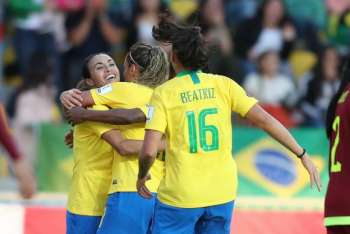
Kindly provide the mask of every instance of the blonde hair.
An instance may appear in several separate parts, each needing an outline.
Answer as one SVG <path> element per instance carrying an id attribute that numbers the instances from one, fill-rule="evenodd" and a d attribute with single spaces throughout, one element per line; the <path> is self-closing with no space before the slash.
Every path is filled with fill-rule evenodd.
<path id="1" fill-rule="evenodd" d="M 139 67 L 140 75 L 135 82 L 149 87 L 154 88 L 160 85 L 169 79 L 169 64 L 166 52 L 162 48 L 158 46 L 153 46 L 141 43 L 136 43 L 131 47 L 127 57 L 128 62 L 134 64 Z"/>

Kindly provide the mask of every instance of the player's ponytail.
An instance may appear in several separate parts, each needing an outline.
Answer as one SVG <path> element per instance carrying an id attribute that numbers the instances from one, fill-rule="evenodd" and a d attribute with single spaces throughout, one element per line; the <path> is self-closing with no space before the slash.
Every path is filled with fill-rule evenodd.
<path id="1" fill-rule="evenodd" d="M 338 90 L 331 100 L 329 105 L 328 107 L 326 119 L 326 133 L 328 138 L 332 137 L 331 136 L 332 130 L 332 126 L 335 116 L 337 104 L 339 99 L 349 83 L 350 83 L 350 58 L 348 58 L 344 65 L 342 69 L 341 82 L 340 86 Z"/>
<path id="2" fill-rule="evenodd" d="M 127 59 L 129 63 L 135 63 L 139 68 L 140 72 L 140 76 L 136 81 L 137 83 L 153 88 L 163 83 L 168 80 L 169 76 L 169 65 L 168 61 L 167 56 L 164 50 L 158 46 L 153 46 L 141 43 L 136 43 L 131 47 L 128 56 L 127 54 Z"/>
<path id="3" fill-rule="evenodd" d="M 201 28 L 197 26 L 184 26 L 174 23 L 170 16 L 164 14 L 160 16 L 160 20 L 158 26 L 154 26 L 152 32 L 154 38 L 158 41 L 162 42 L 171 43 L 173 51 L 177 56 L 182 65 L 186 68 L 192 70 L 202 69 L 206 67 L 208 63 L 208 52 L 206 44 L 203 37 L 201 33 Z"/>

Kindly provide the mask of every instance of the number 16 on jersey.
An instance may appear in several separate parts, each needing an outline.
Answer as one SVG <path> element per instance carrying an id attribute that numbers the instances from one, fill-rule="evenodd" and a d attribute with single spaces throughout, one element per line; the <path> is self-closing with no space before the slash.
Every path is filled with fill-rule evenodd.
<path id="1" fill-rule="evenodd" d="M 189 149 L 190 153 L 198 153 L 198 134 L 199 136 L 199 141 L 201 149 L 206 152 L 211 151 L 217 150 L 219 147 L 219 134 L 217 126 L 205 124 L 206 118 L 210 115 L 214 115 L 218 113 L 217 108 L 208 108 L 200 111 L 197 119 L 194 111 L 187 111 L 186 114 L 188 125 L 189 145 Z M 212 140 L 211 144 L 208 144 L 207 139 L 207 133 L 211 134 Z"/>

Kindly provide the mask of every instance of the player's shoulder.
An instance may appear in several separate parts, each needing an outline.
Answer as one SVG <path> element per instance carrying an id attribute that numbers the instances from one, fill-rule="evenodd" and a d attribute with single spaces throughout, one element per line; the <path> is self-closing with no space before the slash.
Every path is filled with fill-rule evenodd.
<path id="1" fill-rule="evenodd" d="M 197 74 L 201 80 L 205 81 L 209 81 L 217 83 L 227 82 L 231 80 L 229 77 L 223 75 L 211 73 L 203 72 L 198 72 Z"/>
<path id="2" fill-rule="evenodd" d="M 129 88 L 130 89 L 140 89 L 144 88 L 144 86 L 136 83 L 130 82 L 114 82 L 110 84 L 113 87 L 111 88 L 121 89 L 119 88 L 125 89 Z"/>
<path id="3" fill-rule="evenodd" d="M 209 82 L 219 87 L 221 90 L 222 91 L 225 89 L 230 89 L 233 85 L 234 87 L 239 86 L 234 80 L 229 77 L 222 75 L 218 74 L 206 73 L 199 73 L 200 78 L 206 82 Z"/>
<path id="4" fill-rule="evenodd" d="M 151 91 L 152 89 L 146 86 L 139 84 L 131 82 L 113 82 L 97 89 L 97 93 L 101 95 L 107 94 L 110 93 L 115 93 L 115 91 L 121 92 L 140 91 L 140 90 L 145 91 Z"/>
<path id="5" fill-rule="evenodd" d="M 215 81 L 219 82 L 223 82 L 231 80 L 229 77 L 222 75 L 210 73 L 208 73 L 200 71 L 196 74 L 198 75 L 200 79 Z M 165 88 L 173 89 L 175 84 L 185 83 L 186 82 L 185 80 L 178 77 L 174 77 L 174 78 L 169 80 L 158 87 L 162 88 L 167 89 Z"/>
<path id="6" fill-rule="evenodd" d="M 173 78 L 169 80 L 158 86 L 154 89 L 154 93 L 160 93 L 167 92 L 171 90 L 174 90 L 178 85 L 180 81 L 180 80 L 175 77 L 176 78 Z"/>
<path id="7" fill-rule="evenodd" d="M 149 92 L 153 92 L 153 89 L 147 86 L 141 84 L 130 82 L 120 82 L 119 81 L 120 85 L 119 87 L 129 91 L 138 91 Z"/>

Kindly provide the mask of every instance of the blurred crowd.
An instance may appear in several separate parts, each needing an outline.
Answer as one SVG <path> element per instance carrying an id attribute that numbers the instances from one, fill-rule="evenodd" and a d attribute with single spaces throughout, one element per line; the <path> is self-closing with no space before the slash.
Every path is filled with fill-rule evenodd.
<path id="1" fill-rule="evenodd" d="M 123 58 L 128 48 L 137 41 L 155 44 L 152 35 L 152 28 L 157 22 L 158 15 L 163 12 L 169 12 L 180 21 L 201 26 L 209 47 L 210 55 L 207 71 L 228 76 L 244 87 L 249 94 L 258 98 L 265 109 L 277 118 L 287 127 L 305 126 L 322 127 L 329 101 L 339 86 L 343 61 L 348 56 L 350 47 L 350 1 L 345 0 L 152 0 L 4 0 L 0 9 L 0 49 L 3 59 L 0 63 L 0 99 L 6 103 L 8 113 L 12 119 L 18 137 L 27 138 L 26 133 L 31 126 L 43 122 L 61 122 L 60 110 L 57 106 L 57 96 L 59 92 L 74 87 L 81 78 L 81 67 L 85 57 L 96 52 L 109 52 L 122 68 Z"/>

